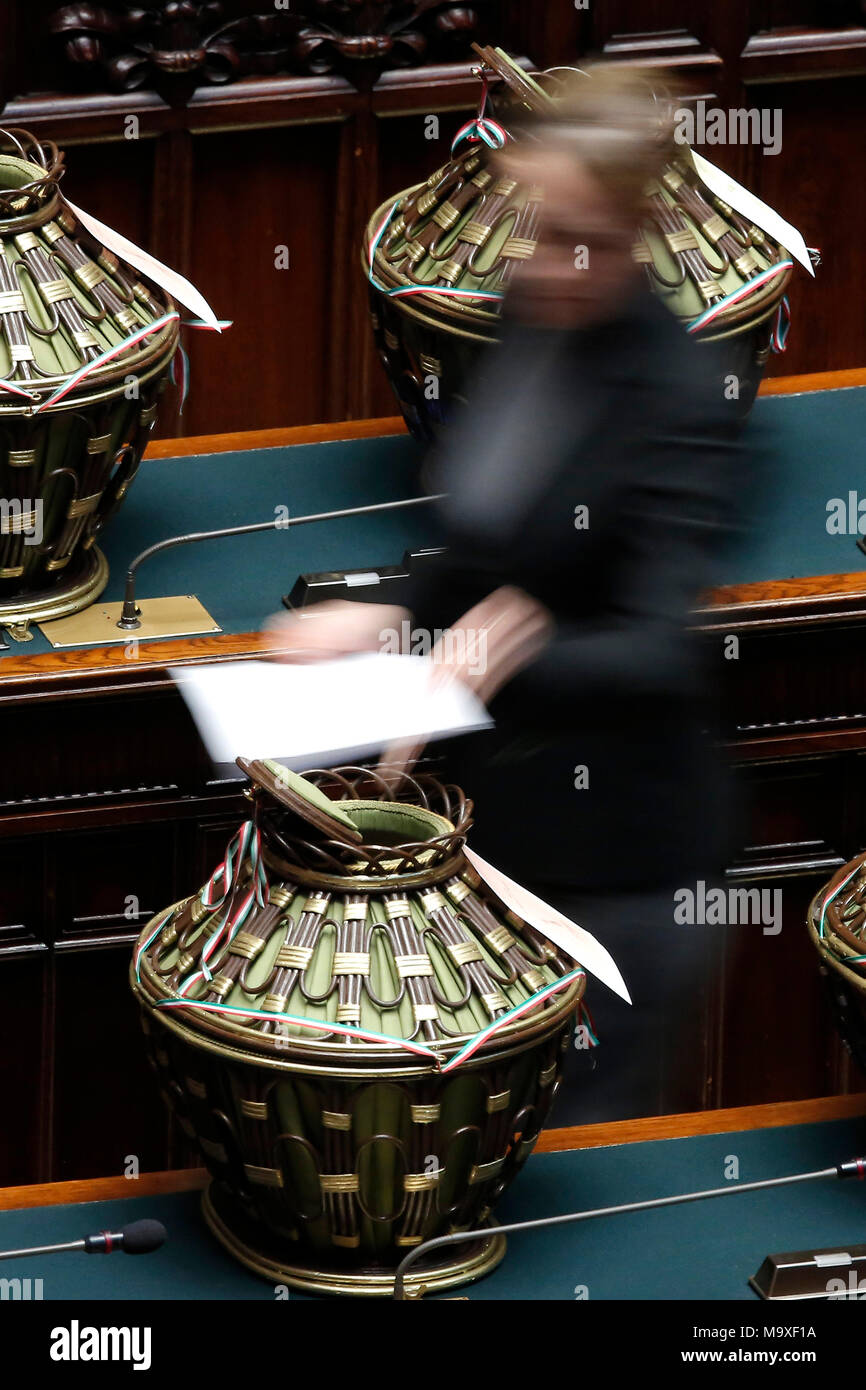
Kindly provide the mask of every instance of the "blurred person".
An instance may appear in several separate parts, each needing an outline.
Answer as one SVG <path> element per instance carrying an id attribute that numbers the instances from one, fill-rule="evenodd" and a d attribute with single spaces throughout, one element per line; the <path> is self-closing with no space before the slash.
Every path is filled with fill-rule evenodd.
<path id="1" fill-rule="evenodd" d="M 728 841 L 727 781 L 713 741 L 715 676 L 688 626 L 699 595 L 719 580 L 719 562 L 738 527 L 751 466 L 716 358 L 690 339 L 651 290 L 632 254 L 647 187 L 675 151 L 669 117 L 636 73 L 600 67 L 551 115 L 528 123 L 498 157 L 499 172 L 544 189 L 536 251 L 516 276 L 505 300 L 501 342 L 484 356 L 468 402 L 428 464 L 428 480 L 448 498 L 439 505 L 449 547 L 414 582 L 410 611 L 377 604 L 329 603 L 275 621 L 287 660 L 305 660 L 378 647 L 387 629 L 449 630 L 433 656 L 438 675 L 462 680 L 488 704 L 497 727 L 447 746 L 447 770 L 475 801 L 474 849 L 601 939 L 619 964 L 633 997 L 631 1008 L 589 977 L 588 1000 L 602 1045 L 590 1055 L 573 1049 L 556 1121 L 574 1123 L 700 1108 L 703 1096 L 704 983 L 711 978 L 718 929 L 676 924 L 674 894 L 721 877 Z M 382 760 L 395 789 L 421 749 L 393 748 Z"/>

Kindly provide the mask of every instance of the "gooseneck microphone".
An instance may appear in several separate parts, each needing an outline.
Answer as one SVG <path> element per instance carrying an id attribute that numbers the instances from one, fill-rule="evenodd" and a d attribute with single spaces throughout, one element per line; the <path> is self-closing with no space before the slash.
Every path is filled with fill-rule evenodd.
<path id="1" fill-rule="evenodd" d="M 396 1301 L 420 1297 L 424 1289 L 407 1290 L 406 1278 L 412 1265 L 428 1254 L 443 1247 L 515 1232 L 556 1226 L 603 1217 L 644 1211 L 699 1201 L 826 1179 L 851 1179 L 866 1180 L 866 1158 L 860 1157 L 820 1170 L 744 1183 L 732 1183 L 725 1187 L 680 1194 L 501 1225 L 497 1223 L 486 1227 L 457 1231 L 422 1242 L 409 1251 L 396 1268 L 393 1295 Z M 423 1278 L 422 1272 L 418 1271 L 419 1283 Z"/>
<path id="2" fill-rule="evenodd" d="M 161 1247 L 167 1238 L 167 1231 L 161 1222 L 145 1218 L 127 1225 L 117 1232 L 104 1231 L 89 1235 L 77 1241 L 0 1252 L 0 1260 L 50 1255 L 70 1251 L 77 1251 L 89 1254 L 110 1254 L 120 1250 L 131 1255 L 149 1253 Z"/>
<path id="3" fill-rule="evenodd" d="M 121 629 L 131 631 L 141 627 L 140 610 L 136 603 L 136 579 L 139 566 L 152 555 L 179 545 L 274 530 L 280 530 L 311 523 L 399 510 L 432 503 L 443 499 L 447 494 L 424 494 L 419 496 L 380 503 L 368 504 L 301 516 L 273 519 L 264 522 L 233 526 L 205 532 L 192 533 L 171 537 L 156 543 L 138 554 L 129 565 L 121 614 L 116 626 Z"/>

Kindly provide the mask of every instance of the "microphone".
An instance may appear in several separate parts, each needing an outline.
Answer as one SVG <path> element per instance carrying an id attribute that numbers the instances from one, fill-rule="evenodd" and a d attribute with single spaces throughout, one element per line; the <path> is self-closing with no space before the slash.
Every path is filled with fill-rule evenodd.
<path id="1" fill-rule="evenodd" d="M 161 1222 L 145 1218 L 129 1224 L 117 1232 L 105 1231 L 89 1235 L 77 1241 L 0 1252 L 0 1260 L 21 1258 L 59 1253 L 69 1251 L 82 1251 L 88 1254 L 110 1254 L 120 1250 L 132 1255 L 149 1253 L 161 1247 L 167 1238 L 167 1230 Z"/>
<path id="2" fill-rule="evenodd" d="M 159 1248 L 167 1239 L 167 1232 L 162 1223 L 152 1219 L 142 1219 L 126 1226 L 117 1233 L 104 1232 L 84 1237 L 84 1253 L 110 1254 L 119 1249 L 128 1254 L 139 1254 L 148 1253 Z"/>
<path id="3" fill-rule="evenodd" d="M 399 1301 L 420 1298 L 424 1292 L 423 1271 L 416 1271 L 417 1286 L 413 1290 L 407 1287 L 406 1280 L 412 1265 L 425 1256 L 443 1247 L 515 1232 L 545 1228 L 608 1216 L 662 1208 L 687 1203 L 825 1179 L 849 1179 L 866 1180 L 866 1158 L 858 1157 L 824 1169 L 746 1183 L 732 1183 L 724 1188 L 709 1189 L 524 1221 L 501 1225 L 497 1223 L 478 1229 L 468 1229 L 429 1239 L 413 1247 L 396 1267 L 392 1298 Z M 802 1262 L 803 1256 L 799 1254 L 795 1258 Z"/>
<path id="4" fill-rule="evenodd" d="M 398 510 L 435 502 L 443 499 L 447 494 L 424 494 L 416 497 L 346 508 L 302 516 L 236 526 L 170 537 L 151 546 L 138 554 L 130 563 L 127 573 L 121 616 L 116 624 L 119 629 L 132 631 L 141 627 L 140 612 L 136 602 L 136 584 L 138 567 L 151 555 L 179 545 L 260 532 L 286 529 L 294 526 L 326 520 L 332 520 Z"/>

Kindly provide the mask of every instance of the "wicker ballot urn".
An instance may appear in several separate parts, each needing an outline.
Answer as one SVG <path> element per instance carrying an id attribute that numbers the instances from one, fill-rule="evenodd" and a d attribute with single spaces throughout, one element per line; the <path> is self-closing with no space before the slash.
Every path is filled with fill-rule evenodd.
<path id="1" fill-rule="evenodd" d="M 238 761 L 250 779 L 251 816 L 229 845 L 224 861 L 201 891 L 159 914 L 143 929 L 130 972 L 160 1085 L 182 1128 L 198 1146 L 213 1179 L 202 1205 L 216 1238 L 245 1265 L 276 1283 L 327 1293 L 389 1294 L 399 1260 L 425 1239 L 487 1225 L 496 1200 L 529 1155 L 551 1105 L 585 981 L 582 970 L 511 912 L 481 883 L 462 852 L 472 809 L 462 792 L 422 773 L 407 781 L 407 793 L 394 802 L 380 776 L 361 767 L 294 775 L 275 763 Z M 492 1230 L 488 1238 L 452 1247 L 446 1259 L 419 1263 L 408 1278 L 409 1290 L 446 1288 L 481 1276 L 501 1260 L 506 1242 Z"/>
<path id="2" fill-rule="evenodd" d="M 20 131 L 0 131 L 0 144 L 14 153 L 0 153 L 0 622 L 21 639 L 29 637 L 28 624 L 69 615 L 92 603 L 105 587 L 109 570 L 95 540 L 133 482 L 178 342 L 178 317 L 168 296 L 142 279 L 88 233 L 59 192 L 64 159 L 55 146 Z"/>
<path id="3" fill-rule="evenodd" d="M 502 298 L 519 263 L 533 255 L 542 190 L 497 175 L 492 166 L 495 150 L 508 136 L 509 123 L 528 110 L 541 112 L 557 99 L 570 68 L 528 74 L 499 49 L 480 49 L 487 116 L 468 124 L 456 139 L 451 158 L 424 182 L 388 199 L 373 213 L 366 230 L 362 259 L 369 280 L 371 316 L 377 349 L 410 430 L 426 443 L 432 441 L 462 393 L 480 348 L 498 340 Z M 723 373 L 735 374 L 739 383 L 739 409 L 745 415 L 753 402 L 772 345 L 782 349 L 787 328 L 785 294 L 793 269 L 785 250 L 701 183 L 686 147 L 682 158 L 668 165 L 662 179 L 648 191 L 649 215 L 635 231 L 634 258 L 645 267 L 649 284 L 700 345 L 717 353 Z"/>
<path id="4" fill-rule="evenodd" d="M 808 931 L 821 959 L 821 967 L 840 1034 L 860 1068 L 866 1074 L 866 854 L 862 854 L 839 869 L 827 885 L 813 899 L 808 912 Z"/>

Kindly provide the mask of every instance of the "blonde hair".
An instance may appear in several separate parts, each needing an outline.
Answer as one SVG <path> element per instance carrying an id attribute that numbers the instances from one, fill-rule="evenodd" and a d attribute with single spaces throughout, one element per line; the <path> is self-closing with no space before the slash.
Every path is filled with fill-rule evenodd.
<path id="1" fill-rule="evenodd" d="M 638 68 L 599 63 L 581 72 L 566 69 L 567 76 L 544 84 L 553 101 L 529 114 L 513 126 L 515 145 L 506 147 L 504 156 L 529 154 L 533 142 L 570 154 L 580 161 L 617 204 L 635 213 L 642 207 L 648 186 L 658 179 L 676 154 L 674 102 L 668 90 L 656 91 L 648 73 Z"/>

